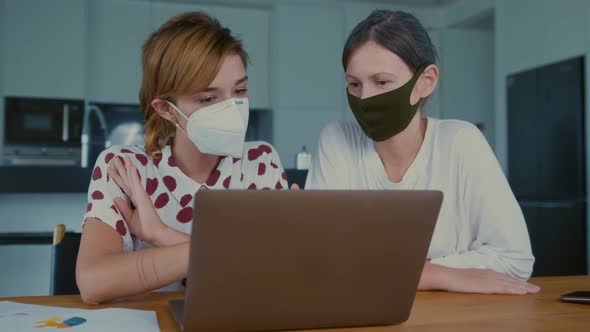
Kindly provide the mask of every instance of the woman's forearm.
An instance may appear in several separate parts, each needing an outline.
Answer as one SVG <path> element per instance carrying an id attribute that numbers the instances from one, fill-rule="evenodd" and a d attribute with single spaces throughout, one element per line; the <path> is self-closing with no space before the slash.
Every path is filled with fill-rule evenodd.
<path id="1" fill-rule="evenodd" d="M 446 282 L 448 278 L 449 268 L 439 265 L 430 263 L 430 261 L 426 261 L 423 270 L 418 287 L 418 290 L 447 290 Z"/>
<path id="2" fill-rule="evenodd" d="M 78 267 L 77 274 L 77 281 L 83 301 L 89 304 L 96 304 L 118 298 L 135 295 L 163 287 L 186 277 L 188 268 L 189 243 L 183 243 L 175 246 L 152 248 L 126 253 L 116 253 L 99 257 L 92 261 Z"/>
<path id="3" fill-rule="evenodd" d="M 190 235 L 183 232 L 177 230 L 169 226 L 167 226 L 159 235 L 155 240 L 153 244 L 156 246 L 161 247 L 168 246 L 172 246 L 184 243 L 190 242 Z"/>

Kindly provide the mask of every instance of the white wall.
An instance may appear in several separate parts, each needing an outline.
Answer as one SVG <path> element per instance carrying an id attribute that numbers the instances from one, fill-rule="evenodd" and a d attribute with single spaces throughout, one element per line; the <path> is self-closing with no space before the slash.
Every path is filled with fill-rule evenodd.
<path id="1" fill-rule="evenodd" d="M 88 74 L 87 84 L 88 88 L 86 96 L 89 101 L 103 102 L 138 103 L 138 94 L 141 81 L 141 47 L 152 29 L 151 24 L 151 4 L 143 1 L 100 0 L 102 1 L 90 1 L 88 5 L 86 30 L 88 54 L 86 63 L 86 70 Z"/>
<path id="2" fill-rule="evenodd" d="M 84 42 L 85 28 L 85 1 L 67 0 L 40 1 L 35 0 L 4 0 L 5 4 L 3 8 L 2 23 L 4 25 L 2 38 L 4 67 L 3 80 L 4 93 L 8 95 L 65 98 L 84 98 L 84 83 L 85 76 L 84 66 L 85 52 Z"/>
<path id="3" fill-rule="evenodd" d="M 442 107 L 442 91 L 445 79 L 441 77 L 434 92 L 429 98 L 422 111 L 423 115 L 425 116 L 437 118 L 442 118 L 443 114 Z M 437 66 L 441 67 L 444 55 L 443 34 L 445 29 L 441 28 L 431 28 L 428 32 L 429 35 L 437 53 Z"/>
<path id="4" fill-rule="evenodd" d="M 455 27 L 460 24 L 463 24 L 472 20 L 477 19 L 489 12 L 494 10 L 495 4 L 495 0 L 461 0 L 463 1 L 458 1 L 444 8 L 444 19 L 443 19 L 445 27 Z"/>
<path id="5" fill-rule="evenodd" d="M 446 118 L 463 120 L 473 123 L 484 123 L 484 128 L 483 132 L 490 144 L 494 146 L 494 124 L 495 120 L 494 99 L 494 35 L 493 31 L 453 29 L 445 29 L 442 33 L 443 52 L 441 54 L 441 117 Z"/>
<path id="6" fill-rule="evenodd" d="M 274 51 L 271 64 L 272 80 L 271 99 L 273 107 L 274 137 L 274 145 L 280 153 L 284 167 L 290 168 L 294 166 L 295 155 L 305 144 L 309 150 L 314 150 L 320 130 L 330 120 L 342 118 L 344 106 L 343 101 L 343 89 L 339 51 L 343 43 L 344 17 L 342 8 L 331 5 L 316 5 L 283 3 L 274 7 L 272 14 L 271 47 Z"/>

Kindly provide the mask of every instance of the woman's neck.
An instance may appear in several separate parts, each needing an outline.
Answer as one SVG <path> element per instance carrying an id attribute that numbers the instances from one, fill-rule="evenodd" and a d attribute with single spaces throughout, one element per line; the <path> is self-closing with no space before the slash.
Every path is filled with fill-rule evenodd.
<path id="1" fill-rule="evenodd" d="M 400 182 L 416 158 L 424 140 L 427 127 L 427 119 L 422 118 L 418 112 L 406 129 L 397 135 L 385 141 L 375 143 L 376 150 L 383 164 L 389 180 L 393 182 Z"/>
<path id="2" fill-rule="evenodd" d="M 221 157 L 215 155 L 205 154 L 199 151 L 197 147 L 181 132 L 177 131 L 176 135 L 172 143 L 172 154 L 178 168 L 187 176 L 199 183 L 205 183 L 213 171 L 219 164 Z"/>

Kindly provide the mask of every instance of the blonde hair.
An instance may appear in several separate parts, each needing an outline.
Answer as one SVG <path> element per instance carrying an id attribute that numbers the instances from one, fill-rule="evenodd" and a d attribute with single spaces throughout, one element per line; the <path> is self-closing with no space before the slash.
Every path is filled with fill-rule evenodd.
<path id="1" fill-rule="evenodd" d="M 246 67 L 248 60 L 248 56 L 240 40 L 232 36 L 231 31 L 220 24 L 218 20 L 199 12 L 189 12 L 173 17 L 150 35 L 142 47 L 142 81 L 139 95 L 140 105 L 145 121 L 145 151 L 153 157 L 157 158 L 155 152 L 161 150 L 168 142 L 175 132 L 175 126 L 158 114 L 151 104 L 155 98 L 172 99 L 180 96 L 195 95 L 207 88 L 214 79 L 227 55 L 238 54 Z"/>

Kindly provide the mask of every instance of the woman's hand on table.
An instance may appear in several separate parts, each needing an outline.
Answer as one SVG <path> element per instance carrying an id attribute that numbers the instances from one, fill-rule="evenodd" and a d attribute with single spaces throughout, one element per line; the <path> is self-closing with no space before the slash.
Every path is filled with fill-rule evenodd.
<path id="1" fill-rule="evenodd" d="M 451 292 L 468 293 L 493 294 L 503 294 L 522 295 L 540 292 L 540 287 L 526 281 L 520 280 L 499 272 L 489 269 L 474 269 L 452 268 L 430 263 L 428 260 L 425 265 L 418 290 L 442 290 Z"/>

